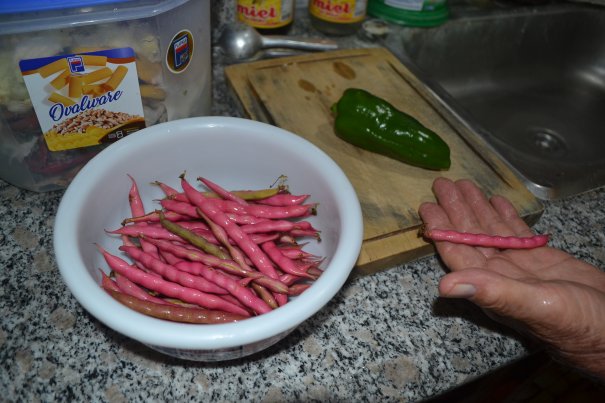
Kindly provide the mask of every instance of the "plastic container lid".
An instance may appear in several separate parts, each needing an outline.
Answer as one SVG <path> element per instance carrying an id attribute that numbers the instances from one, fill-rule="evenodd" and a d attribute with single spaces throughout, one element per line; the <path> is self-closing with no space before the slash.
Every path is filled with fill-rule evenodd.
<path id="1" fill-rule="evenodd" d="M 161 14 L 188 2 L 190 0 L 52 0 L 22 0 L 18 1 L 0 1 L 0 35 L 30 32 L 101 23 L 121 21 L 143 18 Z"/>
<path id="2" fill-rule="evenodd" d="M 133 0 L 57 0 L 52 1 L 44 0 L 22 0 L 17 2 L 11 1 L 0 3 L 0 14 L 8 14 L 30 12 L 50 10 L 57 10 L 68 9 L 78 7 L 88 7 L 107 4 L 128 2 Z"/>

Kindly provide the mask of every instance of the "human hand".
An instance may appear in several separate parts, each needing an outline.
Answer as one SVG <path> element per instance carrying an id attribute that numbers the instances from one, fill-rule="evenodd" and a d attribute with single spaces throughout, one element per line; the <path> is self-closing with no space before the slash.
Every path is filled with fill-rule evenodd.
<path id="1" fill-rule="evenodd" d="M 503 250 L 470 246 L 441 241 L 434 243 L 438 252 L 451 272 L 443 277 L 439 285 L 440 296 L 448 298 L 467 298 L 503 322 L 532 335 L 546 343 L 554 353 L 572 365 L 585 370 L 605 380 L 605 273 L 593 266 L 577 259 L 561 250 L 546 246 L 527 250 Z M 450 229 L 465 232 L 507 236 L 533 236 L 532 231 L 520 217 L 512 204 L 503 197 L 495 196 L 488 200 L 481 190 L 471 181 L 465 180 L 454 182 L 444 178 L 437 178 L 432 185 L 438 203 L 423 203 L 418 211 L 427 228 Z"/>

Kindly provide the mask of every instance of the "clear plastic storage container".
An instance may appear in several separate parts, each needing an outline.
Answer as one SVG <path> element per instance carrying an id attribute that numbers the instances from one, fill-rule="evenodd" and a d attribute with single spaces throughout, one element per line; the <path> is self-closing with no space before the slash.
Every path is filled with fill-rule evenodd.
<path id="1" fill-rule="evenodd" d="M 60 189 L 66 186 L 81 167 L 107 145 L 144 127 L 179 118 L 208 115 L 211 107 L 210 0 L 22 0 L 0 3 L 0 178 L 16 186 L 38 192 Z"/>

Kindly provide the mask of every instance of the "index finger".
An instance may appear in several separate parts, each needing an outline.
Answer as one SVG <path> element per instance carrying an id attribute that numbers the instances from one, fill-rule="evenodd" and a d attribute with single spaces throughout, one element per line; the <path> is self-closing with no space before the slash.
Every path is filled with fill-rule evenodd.
<path id="1" fill-rule="evenodd" d="M 491 235 L 508 236 L 517 235 L 515 229 L 511 227 L 510 223 L 490 202 L 483 191 L 473 182 L 469 180 L 460 180 L 456 182 L 456 186 L 460 191 L 468 204 L 472 210 L 475 217 L 479 225 L 479 232 L 485 233 Z"/>
<path id="2" fill-rule="evenodd" d="M 438 203 L 442 208 L 452 225 L 451 229 L 463 232 L 481 232 L 481 226 L 473 210 L 469 205 L 462 192 L 454 182 L 445 178 L 437 178 L 433 183 L 433 191 Z"/>

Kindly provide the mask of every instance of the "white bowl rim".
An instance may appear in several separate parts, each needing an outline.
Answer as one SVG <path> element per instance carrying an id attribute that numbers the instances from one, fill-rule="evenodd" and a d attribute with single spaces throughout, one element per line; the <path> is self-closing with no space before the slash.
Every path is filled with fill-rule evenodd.
<path id="1" fill-rule="evenodd" d="M 275 126 L 243 118 L 218 116 L 207 116 L 176 120 L 151 126 L 115 142 L 95 156 L 81 169 L 64 193 L 57 212 L 54 226 L 53 243 L 60 272 L 67 286 L 79 303 L 92 315 L 110 328 L 145 344 L 167 348 L 201 350 L 226 349 L 247 345 L 290 331 L 322 308 L 340 289 L 354 267 L 361 248 L 363 235 L 363 221 L 359 201 L 353 187 L 340 167 L 324 152 L 306 139 Z M 87 192 L 77 190 L 85 187 L 89 177 L 97 175 L 112 158 L 114 148 L 135 147 L 142 135 L 148 140 L 179 128 L 199 127 L 249 128 L 262 129 L 263 135 L 274 136 L 281 141 L 293 142 L 302 150 L 312 150 L 321 155 L 322 163 L 329 167 L 332 180 L 341 188 L 337 196 L 346 206 L 341 226 L 341 235 L 331 264 L 349 268 L 345 270 L 328 270 L 316 281 L 317 287 L 312 287 L 296 299 L 295 303 L 289 303 L 275 311 L 235 323 L 211 325 L 200 325 L 175 323 L 145 316 L 126 307 L 110 297 L 90 275 L 87 270 L 76 270 L 72 268 L 85 268 L 85 263 L 76 248 L 69 248 L 76 243 L 76 223 L 68 219 L 69 212 L 80 208 Z M 342 228 L 346 223 L 346 231 Z"/>

